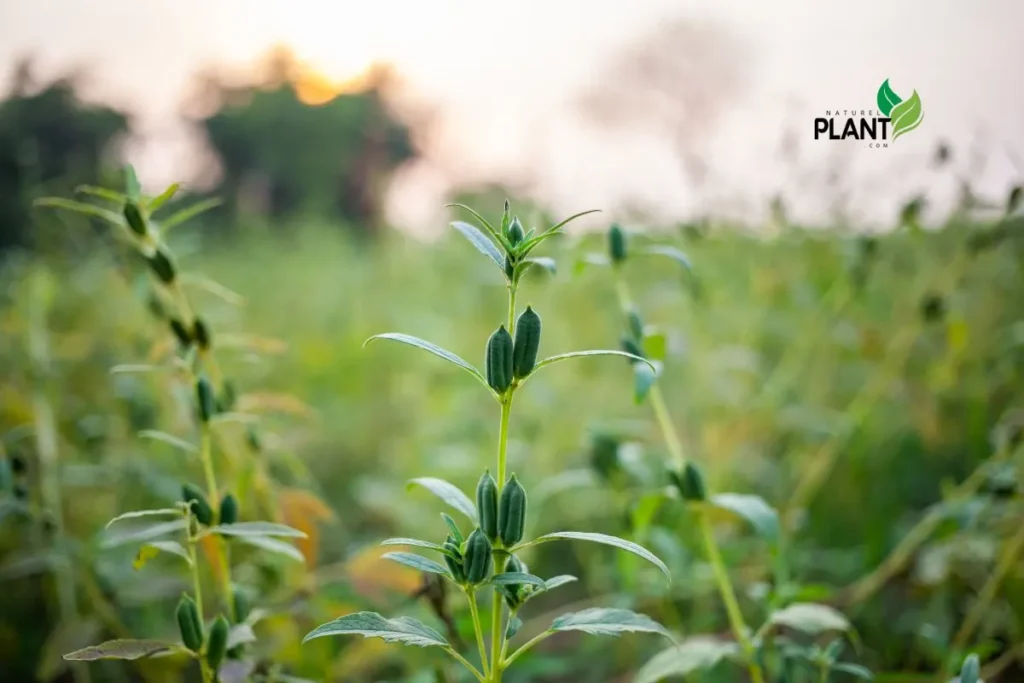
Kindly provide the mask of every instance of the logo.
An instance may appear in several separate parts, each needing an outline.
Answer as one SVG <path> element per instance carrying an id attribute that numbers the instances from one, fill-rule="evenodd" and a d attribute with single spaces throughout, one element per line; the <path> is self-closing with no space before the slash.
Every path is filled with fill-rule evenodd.
<path id="1" fill-rule="evenodd" d="M 814 119 L 814 134 L 816 141 L 826 135 L 829 140 L 853 140 L 867 141 L 870 148 L 887 148 L 890 142 L 894 142 L 903 135 L 917 128 L 923 120 L 923 112 L 921 100 L 915 89 L 906 101 L 893 91 L 887 78 L 879 88 L 876 96 L 877 110 L 863 109 L 825 110 L 825 116 Z"/>

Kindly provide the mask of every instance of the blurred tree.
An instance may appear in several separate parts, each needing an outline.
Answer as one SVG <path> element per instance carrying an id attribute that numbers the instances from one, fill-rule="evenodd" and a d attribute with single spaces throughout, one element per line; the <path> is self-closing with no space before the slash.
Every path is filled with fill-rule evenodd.
<path id="1" fill-rule="evenodd" d="M 206 76 L 204 98 L 212 98 L 214 111 L 198 119 L 213 151 L 219 156 L 223 174 L 221 190 L 229 211 L 236 214 L 254 210 L 277 216 L 306 212 L 335 216 L 372 233 L 382 221 L 384 183 L 398 166 L 416 155 L 408 128 L 391 115 L 384 100 L 395 79 L 387 68 L 374 68 L 353 84 L 337 87 L 305 69 L 285 50 L 276 50 L 270 55 L 259 79 L 238 85 L 217 74 Z"/>
<path id="2" fill-rule="evenodd" d="M 64 76 L 46 84 L 39 84 L 34 77 L 30 60 L 24 59 L 15 64 L 11 88 L 0 104 L 0 251 L 16 246 L 31 244 L 31 199 L 42 192 L 67 193 L 81 182 L 95 183 L 117 138 L 128 131 L 129 123 L 127 115 L 110 107 L 86 105 L 78 97 L 78 76 Z"/>

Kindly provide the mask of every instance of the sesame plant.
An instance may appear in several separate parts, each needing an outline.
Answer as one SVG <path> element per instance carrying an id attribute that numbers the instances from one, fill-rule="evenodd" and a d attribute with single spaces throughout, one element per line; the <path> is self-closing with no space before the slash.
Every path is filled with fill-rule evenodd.
<path id="1" fill-rule="evenodd" d="M 685 451 L 659 383 L 667 353 L 663 333 L 645 324 L 632 296 L 624 273 L 627 260 L 650 256 L 669 257 L 681 265 L 690 277 L 691 264 L 684 253 L 669 245 L 652 245 L 639 249 L 630 246 L 627 232 L 614 223 L 607 233 L 607 254 L 589 254 L 585 262 L 610 267 L 625 328 L 620 341 L 634 372 L 634 402 L 650 405 L 671 460 L 665 466 L 669 486 L 655 493 L 663 504 L 670 499 L 681 500 L 699 531 L 699 537 L 727 616 L 732 639 L 704 636 L 688 639 L 654 656 L 638 673 L 635 683 L 654 683 L 670 676 L 684 676 L 729 660 L 744 668 L 752 683 L 787 682 L 801 680 L 826 682 L 842 675 L 870 680 L 872 673 L 862 666 L 838 659 L 844 645 L 841 635 L 850 628 L 847 618 L 828 605 L 793 600 L 800 590 L 788 574 L 779 513 L 758 495 L 728 492 L 712 493 L 698 464 Z M 772 560 L 773 588 L 765 599 L 766 618 L 756 629 L 747 623 L 715 532 L 715 521 L 724 515 L 743 518 L 765 545 Z M 782 630 L 799 634 L 796 638 L 786 635 Z"/>
<path id="2" fill-rule="evenodd" d="M 230 680 L 260 680 L 274 675 L 277 667 L 261 658 L 253 645 L 257 640 L 253 627 L 268 611 L 253 607 L 254 588 L 235 580 L 234 571 L 240 557 L 250 559 L 253 554 L 270 553 L 301 561 L 302 554 L 286 540 L 306 536 L 302 531 L 275 522 L 245 520 L 245 510 L 258 508 L 256 500 L 244 500 L 233 491 L 241 479 L 223 475 L 236 473 L 238 455 L 228 456 L 240 445 L 225 426 L 245 426 L 244 455 L 251 456 L 260 448 L 253 414 L 236 412 L 235 386 L 224 374 L 214 352 L 214 335 L 210 324 L 197 314 L 183 287 L 184 278 L 164 237 L 171 228 L 216 205 L 214 200 L 201 201 L 159 220 L 155 215 L 179 190 L 174 184 L 157 196 L 144 196 L 133 171 L 128 167 L 124 192 L 94 187 L 79 188 L 97 203 L 54 197 L 39 199 L 36 205 L 67 210 L 102 220 L 113 227 L 116 243 L 141 259 L 150 274 L 151 310 L 162 320 L 177 346 L 166 363 L 127 364 L 114 367 L 113 373 L 170 374 L 178 405 L 192 415 L 192 438 L 149 429 L 138 436 L 169 445 L 184 454 L 195 478 L 180 483 L 180 496 L 162 507 L 128 511 L 111 519 L 95 542 L 101 550 L 137 546 L 133 567 L 139 572 L 159 555 L 179 564 L 189 589 L 182 594 L 167 622 L 176 624 L 177 637 L 121 637 L 64 654 L 64 659 L 76 662 L 173 657 L 193 661 L 205 683 Z M 258 487 L 248 483 L 249 498 L 255 498 Z M 221 292 L 226 290 L 211 281 L 206 284 Z"/>
<path id="3" fill-rule="evenodd" d="M 434 558 L 404 550 L 385 553 L 384 558 L 441 577 L 464 595 L 475 633 L 475 652 L 460 652 L 433 627 L 406 616 L 388 618 L 372 611 L 344 615 L 309 632 L 304 641 L 330 636 L 359 635 L 407 645 L 437 648 L 459 663 L 480 683 L 501 683 L 504 672 L 539 643 L 560 632 L 577 631 L 599 635 L 615 635 L 625 632 L 647 632 L 667 635 L 667 629 L 645 615 L 618 608 L 590 608 L 556 617 L 547 629 L 523 643 L 516 642 L 522 622 L 519 615 L 532 598 L 576 580 L 568 574 L 544 578 L 531 573 L 525 559 L 533 546 L 556 541 L 587 541 L 611 546 L 643 558 L 657 567 L 668 577 L 667 565 L 642 546 L 617 537 L 582 531 L 562 531 L 531 538 L 525 536 L 528 501 L 526 486 L 515 473 L 506 472 L 506 455 L 514 398 L 537 373 L 565 360 L 598 356 L 620 356 L 648 366 L 647 360 L 628 352 L 615 350 L 587 350 L 540 357 L 542 318 L 531 306 L 516 308 L 522 276 L 532 267 L 552 267 L 551 259 L 534 255 L 535 248 L 564 232 L 563 226 L 586 212 L 571 217 L 543 231 L 526 230 L 506 202 L 498 230 L 474 210 L 456 204 L 476 217 L 483 229 L 461 221 L 452 224 L 504 277 L 507 289 L 507 310 L 501 313 L 499 325 L 485 344 L 483 370 L 431 342 L 403 333 L 381 333 L 367 340 L 389 340 L 419 348 L 458 367 L 478 382 L 482 390 L 494 400 L 499 415 L 495 462 L 480 478 L 472 498 L 451 483 L 429 476 L 412 480 L 436 495 L 466 518 L 462 524 L 443 512 L 436 539 L 393 538 L 384 541 L 383 546 L 402 546 L 432 553 Z M 489 615 L 479 596 L 489 590 L 491 594 Z"/>

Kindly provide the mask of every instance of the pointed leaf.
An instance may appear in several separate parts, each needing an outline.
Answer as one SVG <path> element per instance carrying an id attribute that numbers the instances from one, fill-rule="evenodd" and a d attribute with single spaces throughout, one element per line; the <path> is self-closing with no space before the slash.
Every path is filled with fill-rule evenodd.
<path id="1" fill-rule="evenodd" d="M 654 656 L 638 671 L 633 683 L 657 683 L 669 677 L 685 677 L 695 672 L 713 667 L 726 658 L 739 655 L 738 644 L 707 636 L 697 636 L 685 640 L 678 645 L 667 649 Z"/>
<path id="2" fill-rule="evenodd" d="M 636 543 L 612 536 L 598 533 L 565 531 L 547 534 L 520 545 L 516 549 L 527 547 L 541 543 L 559 540 L 577 540 L 593 542 L 614 547 L 634 554 L 653 564 L 671 581 L 671 576 L 667 566 L 655 555 Z"/>
<path id="3" fill-rule="evenodd" d="M 524 272 L 531 266 L 537 266 L 542 268 L 552 275 L 557 274 L 557 265 L 554 259 L 549 257 L 531 257 L 524 260 L 523 265 L 525 263 Z"/>
<path id="4" fill-rule="evenodd" d="M 779 534 L 779 517 L 777 511 L 767 504 L 760 496 L 731 493 L 724 493 L 713 496 L 710 502 L 715 507 L 732 512 L 747 520 L 761 537 L 770 542 L 778 541 Z"/>
<path id="5" fill-rule="evenodd" d="M 150 640 L 119 639 L 105 642 L 99 645 L 89 647 L 64 655 L 64 660 L 77 661 L 93 661 L 107 659 L 134 660 L 172 651 L 179 647 L 174 643 L 166 641 Z"/>
<path id="6" fill-rule="evenodd" d="M 440 633 L 416 620 L 408 617 L 402 617 L 387 619 L 375 612 L 360 612 L 344 616 L 322 625 L 305 636 L 303 642 L 322 637 L 340 635 L 361 635 L 365 637 L 377 637 L 389 642 L 424 647 L 451 647 Z"/>
<path id="7" fill-rule="evenodd" d="M 263 550 L 288 557 L 299 562 L 305 562 L 305 557 L 296 547 L 287 542 L 272 537 L 264 536 L 244 536 L 237 539 L 241 542 Z"/>
<path id="8" fill-rule="evenodd" d="M 162 233 L 166 234 L 169 230 L 186 221 L 219 206 L 223 201 L 218 198 L 211 198 L 197 203 L 176 212 L 166 219 L 160 221 L 160 228 Z"/>
<path id="9" fill-rule="evenodd" d="M 528 573 L 516 572 L 498 573 L 490 578 L 489 583 L 496 585 L 532 585 L 546 590 L 546 582 L 539 577 Z"/>
<path id="10" fill-rule="evenodd" d="M 675 261 L 686 271 L 692 271 L 692 264 L 686 254 L 677 248 L 666 245 L 656 245 L 645 248 L 644 253 L 652 255 L 660 255 L 668 257 Z"/>
<path id="11" fill-rule="evenodd" d="M 390 552 L 382 555 L 380 559 L 387 559 L 420 571 L 430 573 L 446 576 L 450 576 L 449 570 L 444 566 L 430 559 L 414 553 L 400 552 Z"/>
<path id="12" fill-rule="evenodd" d="M 910 98 L 894 106 L 890 114 L 892 122 L 892 142 L 902 135 L 913 130 L 920 125 L 923 120 L 923 114 L 921 101 L 916 89 Z"/>
<path id="13" fill-rule="evenodd" d="M 465 370 L 490 389 L 483 374 L 476 368 L 455 354 L 427 341 L 410 335 L 399 333 L 384 333 L 372 336 L 364 343 L 364 347 L 371 342 L 377 339 L 385 339 L 395 341 L 422 349 L 454 364 Z"/>
<path id="14" fill-rule="evenodd" d="M 463 204 L 455 203 L 445 204 L 446 208 L 460 208 L 468 212 L 476 218 L 488 231 L 494 238 L 499 240 L 507 249 L 510 245 L 504 241 L 502 234 L 495 229 L 480 213 L 470 207 Z"/>
<path id="15" fill-rule="evenodd" d="M 644 363 L 649 366 L 652 370 L 656 370 L 655 366 L 648 360 L 632 354 L 623 351 L 613 350 L 585 350 L 555 355 L 538 361 L 531 376 L 543 367 L 562 361 L 573 358 L 595 356 L 617 356 Z"/>
<path id="16" fill-rule="evenodd" d="M 180 277 L 181 283 L 198 286 L 213 295 L 232 305 L 239 306 L 243 306 L 246 302 L 245 297 L 237 293 L 209 277 L 198 273 L 183 273 Z"/>
<path id="17" fill-rule="evenodd" d="M 555 229 L 544 232 L 537 236 L 523 242 L 517 247 L 519 254 L 523 255 L 528 254 L 543 242 L 548 239 L 566 234 L 562 229 Z"/>
<path id="18" fill-rule="evenodd" d="M 126 520 L 152 516 L 160 516 L 183 517 L 182 510 L 175 508 L 163 508 L 161 509 L 153 509 L 133 511 L 124 513 L 108 521 L 105 528 L 108 528 L 115 523 Z"/>
<path id="19" fill-rule="evenodd" d="M 599 209 L 594 209 L 581 212 L 573 215 L 554 225 L 545 232 L 549 232 L 558 230 L 572 221 L 586 215 L 601 212 Z"/>
<path id="20" fill-rule="evenodd" d="M 886 117 L 890 116 L 891 110 L 903 100 L 892 90 L 887 78 L 880 87 L 878 91 L 876 100 L 880 111 Z"/>
<path id="21" fill-rule="evenodd" d="M 141 193 L 141 187 L 133 166 L 129 164 L 124 168 L 125 178 L 125 194 L 131 199 L 136 202 L 140 199 Z"/>
<path id="22" fill-rule="evenodd" d="M 174 533 L 184 530 L 187 525 L 185 519 L 178 519 L 172 521 L 143 526 L 120 532 L 107 534 L 101 545 L 104 549 L 108 549 L 133 543 L 146 542 Z"/>
<path id="23" fill-rule="evenodd" d="M 578 581 L 577 577 L 570 575 L 558 575 L 545 581 L 545 590 L 552 590 L 566 584 Z"/>
<path id="24" fill-rule="evenodd" d="M 843 672 L 864 680 L 874 680 L 874 674 L 867 668 L 856 664 L 843 662 L 839 663 L 835 663 L 830 667 L 834 671 Z M 967 683 L 969 682 L 961 677 L 961 683 Z M 977 677 L 972 683 L 978 683 Z"/>
<path id="25" fill-rule="evenodd" d="M 826 631 L 847 631 L 851 625 L 844 615 L 837 610 L 829 606 L 815 603 L 794 603 L 781 610 L 774 612 L 769 619 L 770 623 L 789 627 L 810 634 L 816 634 Z"/>
<path id="26" fill-rule="evenodd" d="M 442 479 L 431 477 L 414 478 L 408 483 L 407 488 L 417 485 L 422 486 L 451 506 L 464 514 L 476 524 L 477 518 L 477 511 L 474 503 L 459 489 L 454 485 Z"/>
<path id="27" fill-rule="evenodd" d="M 112 202 L 120 207 L 128 198 L 125 194 L 105 188 L 87 185 L 81 185 L 74 189 L 76 194 L 85 194 Z"/>
<path id="28" fill-rule="evenodd" d="M 285 525 L 262 521 L 254 521 L 252 522 L 239 522 L 211 527 L 202 535 L 213 534 L 252 537 L 256 536 L 267 537 L 307 538 L 307 533 Z"/>
<path id="29" fill-rule="evenodd" d="M 174 183 L 166 188 L 162 193 L 148 202 L 147 208 L 151 213 L 155 212 L 159 209 L 176 194 L 180 186 L 178 183 Z"/>
<path id="30" fill-rule="evenodd" d="M 193 453 L 198 453 L 197 447 L 186 441 L 165 432 L 154 430 L 142 430 L 137 434 L 140 438 L 144 438 L 163 442 L 185 451 Z"/>
<path id="31" fill-rule="evenodd" d="M 398 537 L 385 540 L 380 544 L 383 546 L 406 546 L 417 547 L 434 550 L 446 554 L 448 553 L 442 545 L 435 543 L 418 539 Z"/>
<path id="32" fill-rule="evenodd" d="M 450 224 L 465 237 L 481 253 L 488 257 L 500 268 L 504 269 L 504 257 L 492 241 L 475 227 L 467 223 L 460 221 L 455 221 Z"/>
<path id="33" fill-rule="evenodd" d="M 624 609 L 612 608 L 592 608 L 559 616 L 553 622 L 550 631 L 580 631 L 594 635 L 607 635 L 616 636 L 624 632 L 646 632 L 660 634 L 671 640 L 671 635 L 667 629 L 647 616 Z"/>
<path id="34" fill-rule="evenodd" d="M 38 199 L 34 202 L 34 206 L 39 207 L 64 209 L 104 220 L 116 226 L 125 226 L 122 217 L 118 214 L 108 209 L 84 202 L 55 197 L 47 197 Z"/>

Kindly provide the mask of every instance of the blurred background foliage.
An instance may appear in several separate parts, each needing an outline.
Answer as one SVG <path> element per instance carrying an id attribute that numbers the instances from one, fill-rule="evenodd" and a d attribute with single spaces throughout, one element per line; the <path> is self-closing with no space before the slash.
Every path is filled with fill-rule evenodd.
<path id="1" fill-rule="evenodd" d="M 689 273 L 670 260 L 630 263 L 627 274 L 647 322 L 664 330 L 667 350 L 663 387 L 689 453 L 704 464 L 712 485 L 760 494 L 786 514 L 794 589 L 800 596 L 841 606 L 855 622 L 855 657 L 889 681 L 928 681 L 945 664 L 950 641 L 1020 521 L 1020 457 L 975 494 L 950 504 L 938 531 L 884 587 L 860 603 L 843 604 L 844 589 L 877 567 L 915 523 L 994 452 L 1020 404 L 1024 363 L 1024 248 L 1014 199 L 972 197 L 939 230 L 921 230 L 914 200 L 882 235 L 792 226 L 781 198 L 774 207 L 775 230 L 762 233 L 708 219 L 633 237 L 682 248 L 695 266 Z M 274 608 L 259 630 L 271 644 L 266 654 L 295 676 L 342 681 L 435 681 L 436 657 L 360 639 L 298 642 L 311 627 L 352 609 L 431 613 L 431 594 L 413 572 L 378 561 L 384 536 L 437 536 L 439 504 L 404 483 L 428 472 L 470 489 L 493 454 L 497 415 L 465 376 L 401 348 L 361 345 L 371 334 L 392 330 L 421 335 L 475 362 L 503 312 L 505 292 L 489 265 L 454 235 L 429 243 L 388 230 L 380 211 L 389 175 L 417 154 L 414 132 L 382 103 L 389 75 L 377 72 L 363 88 L 310 106 L 290 78 L 286 56 L 258 83 L 205 82 L 215 107 L 195 120 L 222 168 L 220 182 L 207 193 L 225 204 L 169 235 L 183 272 L 211 277 L 229 290 L 189 285 L 216 332 L 224 370 L 238 388 L 239 410 L 261 416 L 260 439 L 228 464 L 228 481 L 253 495 L 247 513 L 302 528 L 304 564 L 253 557 L 241 574 Z M 73 193 L 79 183 L 122 185 L 118 147 L 132 122 L 127 112 L 77 100 L 74 78 L 38 83 L 26 62 L 0 108 L 0 452 L 13 474 L 0 499 L 0 656 L 6 681 L 83 681 L 58 657 L 66 650 L 126 632 L 155 638 L 174 631 L 169 615 L 184 583 L 168 562 L 133 570 L 131 548 L 102 549 L 102 525 L 119 512 L 171 502 L 194 466 L 175 448 L 136 435 L 153 428 L 189 438 L 188 391 L 169 373 L 111 373 L 113 366 L 160 361 L 173 352 L 174 338 L 149 308 L 144 276 L 90 220 L 31 209 L 36 196 Z M 670 564 L 675 579 L 667 594 L 655 573 L 599 547 L 543 546 L 530 566 L 538 574 L 574 573 L 581 583 L 538 602 L 525 618 L 524 634 L 547 622 L 552 610 L 601 603 L 639 608 L 685 634 L 726 631 L 725 617 L 684 511 L 645 504 L 645 492 L 664 485 L 662 443 L 645 407 L 634 405 L 628 365 L 596 361 L 558 368 L 535 380 L 516 407 L 508 462 L 530 492 L 533 532 L 572 528 L 637 536 Z M 602 235 L 576 231 L 552 249 L 560 267 L 554 277 L 535 269 L 519 298 L 545 317 L 545 352 L 617 346 L 622 324 L 608 274 L 586 258 L 605 249 Z M 605 640 L 557 638 L 528 659 L 509 681 L 626 681 L 659 646 L 640 638 Z M 1020 681 L 1024 621 L 1024 564 L 1016 557 L 978 631 L 979 652 L 1002 664 L 993 681 Z M 728 524 L 722 530 L 745 610 L 756 616 L 771 572 L 762 547 Z M 557 219 L 506 187 L 468 187 L 457 197 L 496 219 L 507 191 L 529 227 Z M 181 681 L 182 671 L 164 662 L 91 666 L 92 681 Z M 739 681 L 740 670 L 720 666 L 693 680 Z M 473 632 L 457 609 L 451 627 L 464 638 Z"/>

